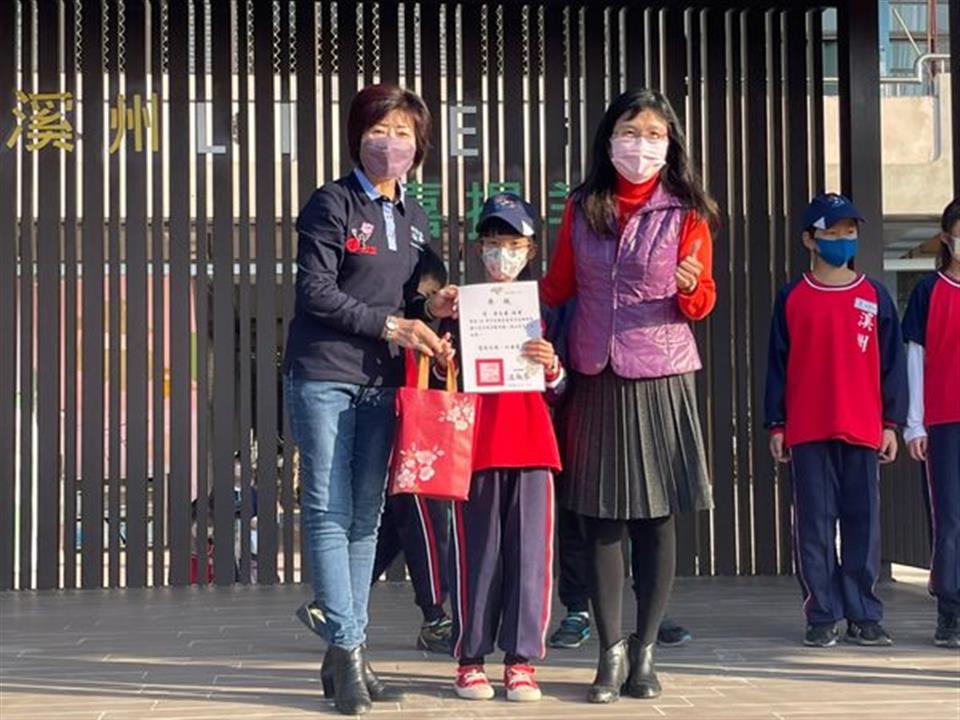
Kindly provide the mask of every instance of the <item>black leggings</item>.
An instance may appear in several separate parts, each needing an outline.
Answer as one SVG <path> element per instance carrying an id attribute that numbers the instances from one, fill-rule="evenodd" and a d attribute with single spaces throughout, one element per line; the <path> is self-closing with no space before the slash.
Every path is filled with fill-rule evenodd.
<path id="1" fill-rule="evenodd" d="M 674 516 L 653 519 L 615 520 L 583 517 L 584 531 L 592 557 L 591 570 L 591 594 L 601 647 L 607 649 L 623 639 L 622 616 L 625 573 L 621 542 L 628 531 L 636 557 L 632 562 L 637 610 L 636 633 L 646 644 L 654 642 L 670 596 L 676 567 L 676 538 Z"/>

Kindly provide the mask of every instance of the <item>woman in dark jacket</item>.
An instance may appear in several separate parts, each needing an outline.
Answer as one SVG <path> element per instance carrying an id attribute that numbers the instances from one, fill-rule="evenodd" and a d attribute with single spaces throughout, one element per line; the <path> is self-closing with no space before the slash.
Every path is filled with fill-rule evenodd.
<path id="1" fill-rule="evenodd" d="M 420 264 L 429 239 L 429 220 L 423 209 L 402 190 L 401 179 L 422 161 L 428 146 L 430 115 L 422 100 L 412 92 L 390 85 L 373 85 L 360 92 L 351 105 L 347 133 L 354 171 L 314 192 L 298 217 L 298 263 L 295 316 L 290 326 L 285 365 L 287 400 L 292 432 L 300 449 L 301 507 L 316 604 L 324 618 L 318 629 L 329 644 L 322 671 L 323 689 L 343 714 L 369 712 L 372 700 L 388 699 L 388 693 L 373 673 L 365 656 L 368 599 L 395 421 L 394 394 L 404 377 L 402 348 L 412 348 L 432 356 L 449 354 L 451 348 L 422 321 L 454 315 L 457 288 L 448 287 L 427 299 L 417 294 Z"/>

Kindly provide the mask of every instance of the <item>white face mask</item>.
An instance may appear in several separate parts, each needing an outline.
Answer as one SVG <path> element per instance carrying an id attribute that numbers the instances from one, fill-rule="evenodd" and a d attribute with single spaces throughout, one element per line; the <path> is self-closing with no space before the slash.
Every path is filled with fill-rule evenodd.
<path id="1" fill-rule="evenodd" d="M 514 281 L 527 264 L 529 256 L 529 249 L 510 249 L 498 247 L 493 247 L 482 250 L 482 258 L 486 269 L 491 278 L 497 281 Z"/>

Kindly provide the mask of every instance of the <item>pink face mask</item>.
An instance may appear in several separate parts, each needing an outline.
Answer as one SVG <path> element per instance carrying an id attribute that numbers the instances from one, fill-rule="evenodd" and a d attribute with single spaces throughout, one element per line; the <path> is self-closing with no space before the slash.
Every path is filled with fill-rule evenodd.
<path id="1" fill-rule="evenodd" d="M 376 137 L 363 140 L 360 149 L 360 160 L 365 171 L 370 175 L 380 179 L 399 179 L 404 177 L 412 167 L 416 151 L 416 144 L 411 140 L 405 138 L 387 137 Z"/>
<path id="2" fill-rule="evenodd" d="M 610 157 L 613 164 L 622 177 L 630 183 L 637 184 L 650 179 L 665 165 L 669 146 L 669 139 L 656 141 L 643 138 L 622 137 L 610 139 Z"/>

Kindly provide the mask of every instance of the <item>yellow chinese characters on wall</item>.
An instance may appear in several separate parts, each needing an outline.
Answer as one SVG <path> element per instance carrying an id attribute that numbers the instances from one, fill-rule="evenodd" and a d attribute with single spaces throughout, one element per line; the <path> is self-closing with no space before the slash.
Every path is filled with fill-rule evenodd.
<path id="1" fill-rule="evenodd" d="M 23 139 L 26 151 L 33 152 L 51 147 L 69 152 L 74 151 L 76 135 L 69 116 L 74 110 L 75 102 L 72 92 L 49 93 L 18 90 L 16 94 L 18 103 L 10 110 L 16 121 L 5 142 L 7 148 L 12 149 Z M 132 136 L 133 152 L 144 152 L 146 133 L 150 132 L 150 150 L 158 153 L 160 145 L 158 96 L 154 93 L 146 100 L 138 93 L 129 98 L 119 92 L 110 110 L 111 141 L 108 152 L 112 155 L 119 151 L 126 140 L 128 132 Z"/>

